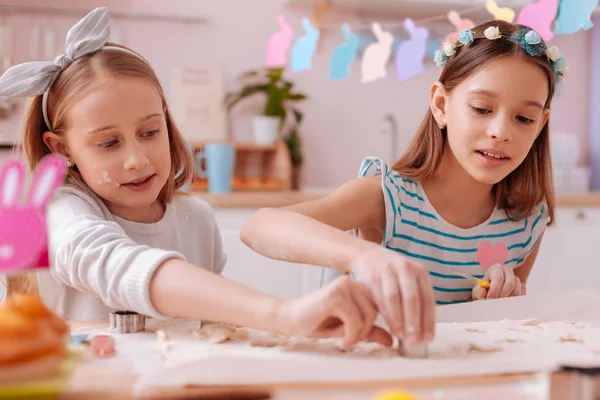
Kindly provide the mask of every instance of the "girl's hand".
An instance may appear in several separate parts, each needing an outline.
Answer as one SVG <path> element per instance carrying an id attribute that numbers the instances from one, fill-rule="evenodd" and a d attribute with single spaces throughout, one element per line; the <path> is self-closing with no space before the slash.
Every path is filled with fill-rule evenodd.
<path id="1" fill-rule="evenodd" d="M 435 325 L 435 298 L 428 271 L 425 267 L 381 246 L 377 245 L 367 250 L 357 254 L 352 260 L 349 267 L 359 281 L 363 283 L 370 292 L 387 325 L 396 336 L 406 339 L 410 343 L 416 344 L 433 340 Z"/>
<path id="2" fill-rule="evenodd" d="M 513 269 L 496 264 L 490 267 L 487 271 L 483 279 L 485 281 L 489 283 L 491 288 L 487 289 L 477 284 L 472 291 L 472 296 L 473 300 L 502 298 L 525 295 L 526 291 L 525 284 L 521 283 L 520 279 L 514 273 Z"/>
<path id="3" fill-rule="evenodd" d="M 393 342 L 389 333 L 383 329 L 374 325 L 378 313 L 377 309 L 368 292 L 362 285 L 347 276 L 343 276 L 326 286 L 303 297 L 285 302 L 281 305 L 277 314 L 277 318 L 281 326 L 280 331 L 289 336 L 336 337 L 343 337 L 343 346 L 350 346 L 361 341 L 377 342 L 389 346 Z"/>

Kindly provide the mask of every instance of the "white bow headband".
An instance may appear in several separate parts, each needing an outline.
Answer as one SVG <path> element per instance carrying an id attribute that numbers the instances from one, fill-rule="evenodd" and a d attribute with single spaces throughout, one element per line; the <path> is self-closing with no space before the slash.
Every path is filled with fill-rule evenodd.
<path id="1" fill-rule="evenodd" d="M 104 7 L 95 9 L 87 15 L 69 30 L 65 44 L 65 53 L 57 57 L 54 61 L 40 62 L 29 62 L 13 66 L 0 77 L 0 96 L 11 97 L 31 97 L 43 94 L 42 105 L 43 117 L 48 128 L 52 130 L 47 111 L 47 101 L 49 90 L 60 73 L 80 57 L 102 49 L 107 49 L 121 51 L 131 54 L 143 60 L 141 56 L 127 49 L 111 46 L 105 46 L 110 36 L 110 29 L 108 13 L 108 9 Z"/>

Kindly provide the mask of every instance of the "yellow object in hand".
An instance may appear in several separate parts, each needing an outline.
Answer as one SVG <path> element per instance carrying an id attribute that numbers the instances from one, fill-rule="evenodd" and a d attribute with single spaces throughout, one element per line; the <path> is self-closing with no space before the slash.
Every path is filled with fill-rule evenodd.
<path id="1" fill-rule="evenodd" d="M 474 280 L 476 283 L 485 288 L 488 289 L 490 288 L 490 284 L 482 279 L 476 278 L 470 274 L 464 273 L 455 272 L 455 274 L 461 276 L 465 278 Z"/>
<path id="2" fill-rule="evenodd" d="M 388 391 L 380 394 L 373 399 L 376 400 L 417 400 L 417 398 L 408 392 L 404 391 Z"/>

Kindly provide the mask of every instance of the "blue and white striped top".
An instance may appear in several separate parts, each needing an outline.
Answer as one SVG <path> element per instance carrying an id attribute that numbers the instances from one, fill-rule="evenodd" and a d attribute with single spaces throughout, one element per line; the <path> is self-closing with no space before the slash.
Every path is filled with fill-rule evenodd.
<path id="1" fill-rule="evenodd" d="M 485 269 L 479 264 L 476 252 L 480 243 L 486 241 L 494 245 L 501 240 L 508 248 L 508 255 L 505 265 L 514 268 L 520 266 L 534 248 L 543 232 L 549 219 L 546 204 L 541 204 L 535 208 L 528 217 L 520 221 L 510 221 L 502 209 L 496 209 L 486 221 L 479 225 L 468 229 L 459 228 L 447 222 L 438 214 L 429 201 L 420 183 L 412 180 L 405 179 L 378 158 L 369 157 L 364 160 L 359 173 L 359 177 L 382 175 L 382 188 L 385 200 L 386 223 L 382 245 L 389 249 L 400 253 L 427 266 L 432 282 L 438 304 L 449 304 L 470 301 L 473 285 L 472 281 L 453 274 L 457 272 L 465 272 L 480 278 L 485 274 Z"/>

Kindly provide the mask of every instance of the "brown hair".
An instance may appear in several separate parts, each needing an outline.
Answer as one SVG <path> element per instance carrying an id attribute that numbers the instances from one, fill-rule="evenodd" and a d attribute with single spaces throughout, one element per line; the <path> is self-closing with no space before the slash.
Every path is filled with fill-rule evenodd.
<path id="1" fill-rule="evenodd" d="M 61 73 L 53 84 L 48 95 L 48 118 L 54 129 L 46 125 L 42 112 L 42 95 L 33 98 L 25 114 L 24 121 L 22 144 L 30 169 L 34 169 L 43 157 L 49 154 L 50 150 L 43 141 L 43 132 L 50 131 L 60 134 L 66 130 L 66 116 L 72 104 L 83 97 L 94 78 L 100 74 L 147 79 L 155 88 L 161 97 L 167 125 L 171 156 L 171 170 L 170 175 L 160 193 L 158 200 L 164 203 L 170 202 L 178 190 L 193 178 L 195 172 L 194 163 L 186 141 L 177 127 L 168 108 L 163 90 L 153 69 L 146 60 L 124 51 L 104 49 L 79 58 Z M 32 273 L 18 277 L 12 277 L 7 280 L 8 294 L 36 291 L 36 285 L 31 279 Z M 84 185 L 83 180 L 76 167 L 69 168 L 68 177 Z M 106 43 L 107 46 L 124 47 L 116 44 Z"/>
<path id="2" fill-rule="evenodd" d="M 494 185 L 493 192 L 496 198 L 496 205 L 504 209 L 509 219 L 517 220 L 527 217 L 541 201 L 546 201 L 551 223 L 553 222 L 555 204 L 551 165 L 549 127 L 549 120 L 544 126 L 523 162 L 512 172 L 500 182 Z M 549 108 L 554 94 L 556 81 L 551 62 L 544 56 L 534 57 L 525 52 L 520 45 L 505 38 L 526 27 L 497 20 L 486 22 L 471 29 L 476 38 L 483 37 L 484 30 L 491 26 L 497 26 L 503 38 L 496 40 L 477 39 L 468 45 L 460 48 L 454 56 L 450 57 L 441 72 L 439 80 L 444 86 L 447 93 L 451 93 L 454 88 L 466 79 L 476 73 L 488 63 L 501 57 L 512 56 L 522 57 L 542 69 L 548 77 L 549 93 L 545 106 Z M 446 129 L 439 128 L 431 110 L 429 108 L 414 138 L 404 155 L 393 165 L 393 169 L 406 178 L 417 180 L 432 179 L 442 161 L 446 140 Z"/>

